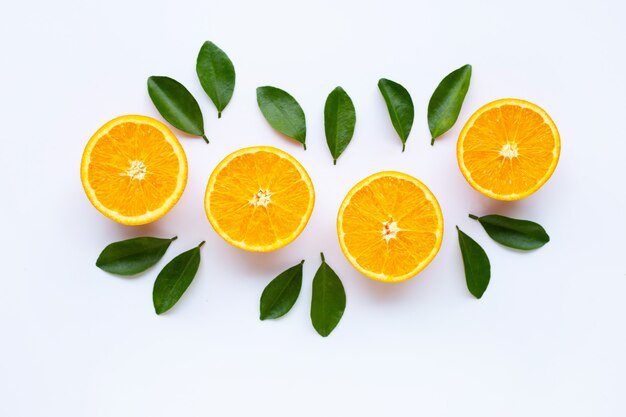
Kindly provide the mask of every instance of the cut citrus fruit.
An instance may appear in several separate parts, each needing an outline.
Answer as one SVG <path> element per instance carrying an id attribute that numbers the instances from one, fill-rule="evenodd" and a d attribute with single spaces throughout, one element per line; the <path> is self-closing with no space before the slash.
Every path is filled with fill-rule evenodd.
<path id="1" fill-rule="evenodd" d="M 205 195 L 205 207 L 208 219 L 217 233 L 230 244 L 249 251 L 266 252 L 280 248 L 290 243 L 302 232 L 308 221 L 313 209 L 315 197 L 313 185 L 307 173 L 300 163 L 287 153 L 273 147 L 260 146 L 241 149 L 231 154 L 219 163 L 210 176 Z"/>
<path id="2" fill-rule="evenodd" d="M 472 187 L 487 196 L 500 200 L 517 200 L 528 196 L 536 191 L 550 178 L 556 167 L 560 153 L 560 136 L 554 123 L 545 111 L 533 103 L 517 99 L 501 99 L 487 104 L 475 112 L 470 118 L 461 132 L 457 144 L 457 157 L 459 166 L 463 174 Z"/>
<path id="3" fill-rule="evenodd" d="M 88 198 L 99 211 L 113 220 L 126 225 L 138 225 L 148 223 L 161 217 L 173 207 L 182 195 L 187 181 L 187 160 L 183 149 L 174 134 L 162 123 L 149 117 L 136 115 L 127 115 L 113 119 L 100 128 L 91 138 L 87 144 L 82 157 L 81 166 L 81 181 Z"/>
<path id="4" fill-rule="evenodd" d="M 354 267 L 368 277 L 385 282 L 397 282 L 411 278 L 421 271 L 433 260 L 441 245 L 443 233 L 443 216 L 437 200 L 427 187 L 418 180 L 406 174 L 389 171 L 375 174 L 366 178 L 353 187 L 346 196 L 339 210 L 337 221 L 338 236 L 342 250 L 347 258 Z"/>

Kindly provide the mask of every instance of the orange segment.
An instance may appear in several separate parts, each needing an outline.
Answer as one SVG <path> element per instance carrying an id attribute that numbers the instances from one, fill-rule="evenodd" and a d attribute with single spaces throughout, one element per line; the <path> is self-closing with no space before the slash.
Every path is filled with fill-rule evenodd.
<path id="1" fill-rule="evenodd" d="M 426 267 L 436 255 L 441 245 L 443 233 L 443 217 L 438 202 L 428 188 L 418 180 L 406 174 L 391 171 L 377 173 L 361 181 L 349 191 L 340 208 L 337 220 L 338 237 L 343 252 L 354 267 L 368 277 L 387 282 L 396 282 L 405 280 L 414 276 Z"/>
<path id="2" fill-rule="evenodd" d="M 266 252 L 285 246 L 296 238 L 306 226 L 312 212 L 315 198 L 313 185 L 307 173 L 300 163 L 287 153 L 273 147 L 259 146 L 239 150 L 226 157 L 215 169 L 210 177 L 205 194 L 205 207 L 208 219 L 215 230 L 225 240 L 235 246 L 250 251 Z"/>
<path id="3" fill-rule="evenodd" d="M 467 180 L 475 189 L 490 197 L 501 200 L 517 200 L 528 196 L 536 191 L 547 181 L 554 171 L 560 155 L 560 137 L 556 126 L 544 110 L 532 103 L 517 99 L 502 99 L 487 104 L 474 113 L 463 128 L 457 143 L 457 156 L 460 169 Z"/>
<path id="4" fill-rule="evenodd" d="M 120 223 L 128 225 L 138 225 L 148 223 L 161 217 L 173 207 L 182 195 L 187 181 L 187 162 L 185 154 L 180 144 L 172 132 L 161 122 L 145 116 L 127 115 L 112 120 L 100 128 L 89 141 L 84 151 L 81 163 L 81 182 L 90 201 L 98 210 L 108 217 Z"/>

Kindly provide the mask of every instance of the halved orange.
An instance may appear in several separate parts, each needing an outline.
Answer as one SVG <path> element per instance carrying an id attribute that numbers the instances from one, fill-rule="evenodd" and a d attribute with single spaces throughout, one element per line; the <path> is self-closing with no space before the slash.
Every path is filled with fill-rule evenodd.
<path id="1" fill-rule="evenodd" d="M 361 181 L 350 190 L 340 207 L 337 219 L 337 228 L 340 245 L 344 254 L 352 265 L 367 277 L 386 282 L 398 282 L 411 278 L 421 271 L 433 260 L 441 245 L 443 234 L 443 216 L 436 198 L 422 182 L 404 173 L 388 171 L 374 174 Z"/>
<path id="2" fill-rule="evenodd" d="M 267 252 L 280 248 L 290 243 L 302 232 L 312 213 L 315 197 L 313 185 L 309 176 L 301 164 L 289 154 L 273 147 L 260 146 L 241 149 L 231 154 L 219 163 L 210 176 L 205 195 L 205 207 L 207 216 L 213 228 L 225 240 L 236 247 L 250 251 Z"/>
<path id="3" fill-rule="evenodd" d="M 136 115 L 127 115 L 113 119 L 100 128 L 91 138 L 87 144 L 82 157 L 81 166 L 81 181 L 88 198 L 99 211 L 113 220 L 126 225 L 138 225 L 148 223 L 161 217 L 173 207 L 182 195 L 187 181 L 187 160 L 183 149 L 174 134 L 162 123 L 149 117 Z"/>
<path id="4" fill-rule="evenodd" d="M 457 144 L 457 159 L 461 171 L 472 187 L 487 196 L 500 200 L 517 200 L 528 196 L 536 191 L 550 178 L 556 167 L 560 153 L 560 136 L 555 124 L 545 111 L 537 105 L 524 100 L 508 98 L 494 101 L 483 106 L 472 115 L 461 132 Z"/>

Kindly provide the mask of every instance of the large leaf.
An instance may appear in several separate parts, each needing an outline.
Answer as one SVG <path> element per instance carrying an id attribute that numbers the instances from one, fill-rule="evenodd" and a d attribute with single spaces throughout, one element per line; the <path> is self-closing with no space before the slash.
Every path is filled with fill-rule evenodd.
<path id="1" fill-rule="evenodd" d="M 270 125 L 279 132 L 303 144 L 306 151 L 306 124 L 305 115 L 301 107 L 294 97 L 282 89 L 270 86 L 257 87 L 256 93 L 258 105 L 262 113 Z"/>
<path id="2" fill-rule="evenodd" d="M 148 89 L 149 95 L 155 106 L 164 119 L 177 128 L 182 131 L 193 135 L 200 136 L 208 143 L 204 130 L 204 125 L 202 113 L 196 100 L 190 92 L 179 82 L 171 78 L 163 76 L 152 76 L 148 78 Z"/>
<path id="3" fill-rule="evenodd" d="M 530 250 L 539 248 L 546 244 L 550 239 L 544 228 L 540 225 L 531 221 L 511 218 L 499 215 L 488 215 L 480 217 L 470 214 L 469 217 L 479 221 L 489 236 L 497 242 L 505 246 L 521 250 Z"/>
<path id="4" fill-rule="evenodd" d="M 176 237 L 170 239 L 166 239 L 151 237 L 139 237 L 111 243 L 100 254 L 96 262 L 96 266 L 105 271 L 115 274 L 127 276 L 137 274 L 146 270 L 155 264 L 160 260 Z"/>
<path id="5" fill-rule="evenodd" d="M 234 67 L 232 62 L 225 52 L 210 41 L 206 41 L 201 48 L 197 58 L 196 71 L 200 82 L 204 90 L 214 104 L 218 111 L 218 118 L 221 118 L 222 112 L 231 99 L 234 91 L 236 77 Z"/>
<path id="6" fill-rule="evenodd" d="M 276 277 L 267 285 L 262 294 L 260 302 L 260 319 L 262 320 L 279 318 L 287 313 L 294 305 L 299 295 L 302 284 L 303 259 L 299 264 L 287 269 Z"/>
<path id="7" fill-rule="evenodd" d="M 203 241 L 196 247 L 177 256 L 168 263 L 158 275 L 153 288 L 153 303 L 157 314 L 161 314 L 167 311 L 175 305 L 192 282 L 198 270 L 200 261 L 200 249 L 205 242 Z"/>
<path id="8" fill-rule="evenodd" d="M 311 320 L 314 328 L 321 336 L 326 337 L 331 333 L 340 321 L 346 306 L 346 294 L 342 283 L 338 276 L 325 261 L 324 255 L 321 253 L 322 263 L 317 271 L 313 280 L 312 291 L 311 314 Z"/>
<path id="9" fill-rule="evenodd" d="M 490 281 L 490 262 L 483 248 L 469 236 L 460 230 L 457 225 L 458 236 L 464 267 L 467 287 L 471 294 L 480 299 L 486 290 Z"/>
<path id="10" fill-rule="evenodd" d="M 414 106 L 409 92 L 400 84 L 387 79 L 381 78 L 377 84 L 383 96 L 387 106 L 392 123 L 402 142 L 402 151 L 404 152 L 406 142 L 410 133 L 414 119 Z"/>
<path id="11" fill-rule="evenodd" d="M 333 158 L 333 162 L 335 165 L 338 158 L 346 148 L 350 142 L 354 132 L 356 121 L 356 117 L 355 108 L 351 99 L 345 91 L 340 87 L 336 87 L 328 96 L 325 105 L 324 112 L 325 134 L 329 149 Z"/>
<path id="12" fill-rule="evenodd" d="M 440 83 L 434 92 L 430 100 L 428 108 L 428 122 L 431 135 L 431 145 L 434 144 L 435 139 L 449 130 L 455 123 L 458 118 L 463 102 L 469 88 L 472 70 L 471 65 L 467 64 L 447 75 Z"/>

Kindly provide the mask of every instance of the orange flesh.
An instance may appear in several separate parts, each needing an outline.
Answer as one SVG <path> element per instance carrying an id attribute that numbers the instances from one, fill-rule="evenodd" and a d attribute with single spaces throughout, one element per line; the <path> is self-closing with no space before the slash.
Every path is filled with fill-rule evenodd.
<path id="1" fill-rule="evenodd" d="M 523 101 L 524 105 L 507 104 L 497 105 L 483 112 L 474 120 L 469 121 L 459 140 L 459 163 L 464 174 L 472 185 L 480 191 L 492 197 L 502 199 L 517 199 L 528 195 L 535 191 L 546 181 L 552 173 L 558 160 L 559 142 L 557 129 L 544 111 L 529 103 Z"/>
<path id="2" fill-rule="evenodd" d="M 139 216 L 151 211 L 158 210 L 175 191 L 180 170 L 179 161 L 171 144 L 166 141 L 162 132 L 147 124 L 126 122 L 114 126 L 109 132 L 101 136 L 91 151 L 91 159 L 88 169 L 88 180 L 95 193 L 97 200 L 109 209 L 128 217 Z"/>
<path id="3" fill-rule="evenodd" d="M 252 149 L 248 152 L 239 154 L 222 166 L 218 166 L 210 179 L 208 188 L 206 205 L 208 217 L 217 232 L 233 245 L 246 249 L 262 251 L 276 249 L 287 244 L 297 236 L 308 220 L 311 212 L 314 197 L 311 182 L 302 167 L 297 167 L 291 159 L 282 152 L 278 153 L 272 147 L 270 151 Z"/>
<path id="4" fill-rule="evenodd" d="M 427 265 L 437 252 L 441 241 L 443 223 L 440 209 L 434 198 L 424 185 L 407 176 L 401 177 L 386 175 L 375 179 L 354 192 L 340 210 L 339 227 L 340 240 L 348 258 L 360 271 L 373 278 L 390 281 L 407 279 L 416 274 Z"/>

